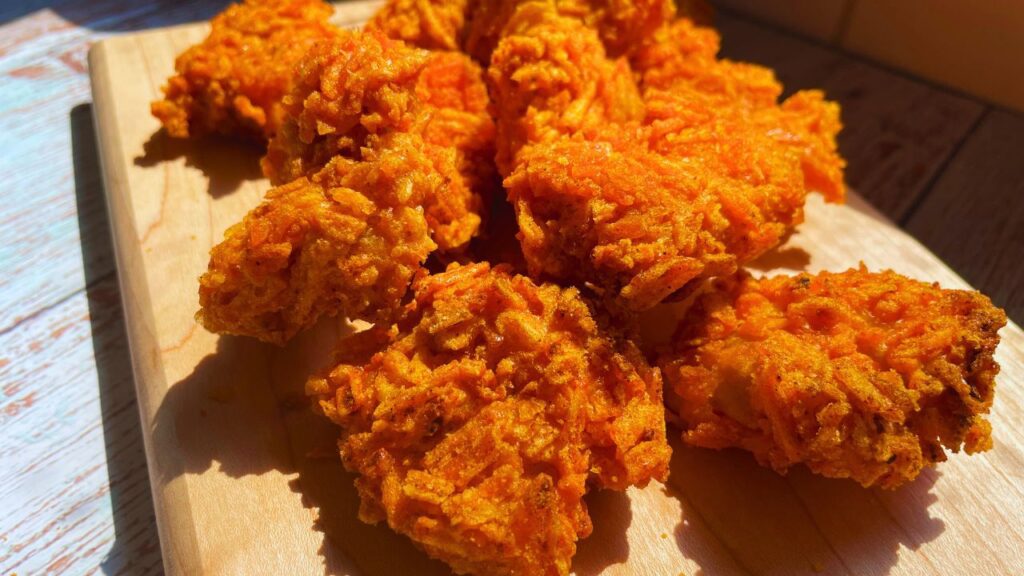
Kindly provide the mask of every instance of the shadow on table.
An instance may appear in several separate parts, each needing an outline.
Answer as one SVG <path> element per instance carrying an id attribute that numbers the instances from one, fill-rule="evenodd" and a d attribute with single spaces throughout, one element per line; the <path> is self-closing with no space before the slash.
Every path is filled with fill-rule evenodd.
<path id="1" fill-rule="evenodd" d="M 263 177 L 260 166 L 260 159 L 265 152 L 264 148 L 252 143 L 217 135 L 210 135 L 197 139 L 172 138 L 162 129 L 153 133 L 143 146 L 143 154 L 133 159 L 134 165 L 142 167 L 152 167 L 184 156 L 186 166 L 199 169 L 208 180 L 207 192 L 215 198 L 237 191 L 243 182 L 257 180 Z"/>
<path id="2" fill-rule="evenodd" d="M 70 112 L 70 123 L 78 218 L 95 361 L 97 370 L 115 540 L 100 568 L 105 573 L 162 574 L 162 560 L 155 519 L 120 295 L 113 263 L 113 251 L 99 166 L 90 105 L 79 105 Z"/>
<path id="3" fill-rule="evenodd" d="M 279 511 L 289 498 L 266 486 L 240 480 L 273 472 L 291 476 L 289 489 L 301 495 L 303 506 L 318 511 L 309 528 L 325 535 L 320 551 L 326 575 L 353 573 L 442 575 L 451 573 L 444 565 L 427 557 L 408 541 L 381 524 L 372 526 L 358 520 L 359 500 L 353 482 L 355 477 L 343 468 L 337 450 L 338 429 L 325 418 L 313 412 L 303 387 L 308 376 L 330 358 L 335 341 L 349 331 L 327 320 L 312 330 L 298 335 L 288 346 L 281 348 L 238 337 L 219 337 L 216 352 L 203 358 L 190 374 L 170 386 L 154 418 L 153 445 L 165 447 L 158 456 L 158 485 L 164 485 L 182 476 L 227 476 L 238 480 L 239 492 L 225 495 L 225 505 L 253 503 L 246 517 L 251 522 L 260 512 L 261 503 Z M 260 490 L 267 496 L 253 498 Z"/>
<path id="4" fill-rule="evenodd" d="M 831 574 L 886 575 L 896 565 L 901 548 L 916 549 L 939 536 L 945 528 L 943 521 L 930 516 L 928 509 L 938 499 L 931 491 L 940 473 L 927 468 L 918 479 L 894 492 L 863 488 L 849 480 L 830 479 L 814 475 L 801 466 L 791 469 L 786 477 L 758 465 L 750 454 L 737 450 L 714 451 L 689 447 L 674 439 L 670 480 L 666 491 L 682 502 L 683 516 L 674 534 L 681 553 L 697 562 L 707 574 Z M 669 436 L 678 437 L 675 429 Z"/>
<path id="5" fill-rule="evenodd" d="M 0 25 L 42 10 L 49 10 L 71 23 L 96 31 L 124 32 L 208 20 L 229 4 L 231 0 L 159 0 L 151 2 L 131 2 L 124 0 L 101 0 L 86 2 L 74 0 L 22 0 L 17 2 L 6 2 L 0 5 Z"/>

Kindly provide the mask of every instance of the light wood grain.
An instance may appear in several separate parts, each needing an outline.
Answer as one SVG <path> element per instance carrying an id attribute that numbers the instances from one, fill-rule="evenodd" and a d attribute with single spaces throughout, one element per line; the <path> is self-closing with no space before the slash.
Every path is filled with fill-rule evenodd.
<path id="1" fill-rule="evenodd" d="M 255 177 L 255 153 L 221 143 L 180 146 L 163 139 L 146 111 L 181 49 L 203 36 L 203 26 L 149 32 L 103 41 L 90 54 L 96 113 L 134 369 L 166 570 L 171 574 L 346 574 L 445 573 L 445 569 L 384 528 L 361 525 L 355 518 L 356 495 L 333 450 L 334 430 L 310 411 L 300 392 L 305 375 L 324 362 L 332 340 L 346 328 L 326 323 L 284 348 L 273 348 L 242 339 L 215 337 L 195 325 L 192 315 L 197 305 L 195 278 L 206 268 L 207 251 L 227 227 L 257 202 L 266 185 Z M 1023 432 L 1012 423 L 1024 407 L 1024 395 L 1011 382 L 1024 374 L 1024 337 L 1016 326 L 1009 326 L 998 355 L 1005 368 L 993 416 L 996 450 L 976 458 L 958 457 L 895 494 L 864 490 L 849 482 L 823 479 L 798 469 L 785 478 L 758 467 L 748 455 L 736 451 L 710 452 L 676 446 L 669 483 L 621 494 L 599 493 L 590 495 L 596 534 L 581 544 L 575 567 L 577 574 L 802 574 L 823 573 L 877 574 L 1014 573 L 1023 572 L 1021 478 L 1024 474 Z M 786 246 L 764 262 L 762 268 L 844 269 L 862 260 L 874 268 L 891 267 L 910 275 L 956 287 L 965 286 L 945 265 L 854 195 L 850 206 L 836 207 L 810 202 L 807 222 Z M 339 8 L 352 22 L 365 17 L 373 4 L 357 3 Z"/>

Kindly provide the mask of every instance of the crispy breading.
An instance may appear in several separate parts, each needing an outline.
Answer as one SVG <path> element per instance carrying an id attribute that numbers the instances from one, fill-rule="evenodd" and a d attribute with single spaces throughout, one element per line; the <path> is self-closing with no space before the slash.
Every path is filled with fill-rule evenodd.
<path id="1" fill-rule="evenodd" d="M 366 24 L 365 31 L 379 31 L 387 36 L 424 49 L 454 51 L 461 48 L 467 18 L 478 4 L 480 0 L 388 0 Z"/>
<path id="2" fill-rule="evenodd" d="M 590 478 L 603 487 L 621 490 L 666 477 L 670 450 L 665 439 L 660 375 L 628 340 L 602 330 L 576 289 L 536 284 L 502 266 L 494 268 L 482 263 L 467 266 L 451 265 L 446 272 L 416 280 L 414 298 L 391 331 L 382 327 L 358 337 L 356 344 L 342 342 L 340 364 L 325 375 L 311 379 L 306 387 L 326 416 L 342 427 L 341 452 L 344 465 L 359 474 L 356 484 L 362 500 L 361 519 L 370 522 L 382 521 L 458 571 L 479 574 L 568 574 L 576 540 L 592 532 L 583 497 Z M 382 349 L 367 360 L 374 346 Z"/>
<path id="3" fill-rule="evenodd" d="M 389 318 L 399 307 L 413 276 L 436 245 L 431 239 L 421 205 L 424 199 L 443 189 L 446 184 L 423 149 L 425 145 L 417 135 L 396 133 L 382 138 L 357 161 L 336 157 L 318 174 L 272 189 L 260 205 L 225 233 L 225 240 L 212 249 L 209 269 L 200 279 L 200 306 L 197 318 L 209 331 L 253 337 L 280 345 L 324 315 L 375 321 Z"/>
<path id="4" fill-rule="evenodd" d="M 617 140 L 613 134 L 606 134 L 601 139 L 565 138 L 533 147 L 505 183 L 519 223 L 519 240 L 531 274 L 579 284 L 588 284 L 629 309 L 642 310 L 659 303 L 702 274 L 729 273 L 736 263 L 714 231 L 727 229 L 728 223 L 719 213 L 714 194 L 707 193 L 700 180 L 663 157 L 644 150 L 642 142 Z"/>
<path id="5" fill-rule="evenodd" d="M 164 99 L 152 103 L 151 111 L 163 124 L 168 134 L 178 138 L 195 137 L 210 133 L 220 133 L 265 142 L 275 133 L 283 116 L 280 101 L 287 92 L 295 65 L 316 42 L 332 37 L 339 31 L 328 22 L 334 8 L 321 0 L 246 0 L 240 4 L 233 4 L 211 21 L 211 33 L 203 42 L 188 49 L 175 60 L 175 73 L 164 87 Z"/>
<path id="6" fill-rule="evenodd" d="M 598 35 L 606 53 L 615 58 L 627 54 L 641 45 L 661 27 L 672 21 L 676 13 L 675 5 L 672 0 L 502 0 L 491 2 L 479 2 L 468 21 L 463 43 L 464 50 L 480 62 L 489 62 L 500 39 L 509 34 L 508 23 L 521 6 L 532 4 L 535 9 L 554 10 L 559 16 L 575 20 Z"/>
<path id="7" fill-rule="evenodd" d="M 411 47 L 376 33 L 346 32 L 313 48 L 299 65 L 292 90 L 284 100 L 285 122 L 270 144 L 263 162 L 264 172 L 276 185 L 316 173 L 330 159 L 339 155 L 358 160 L 369 136 L 398 132 L 418 134 L 426 145 L 425 151 L 448 183 L 439 193 L 425 198 L 425 210 L 432 237 L 442 250 L 461 249 L 478 231 L 485 196 L 492 185 L 495 126 L 487 109 L 489 100 L 479 67 L 462 54 L 450 52 L 431 52 Z"/>
<path id="8" fill-rule="evenodd" d="M 701 295 L 681 324 L 672 348 L 659 359 L 687 443 L 710 448 L 738 447 L 751 451 L 760 462 L 781 472 L 799 463 L 824 476 L 852 479 L 865 486 L 897 487 L 914 479 L 924 467 L 946 460 L 944 449 L 973 453 L 991 449 L 990 425 L 985 416 L 992 404 L 998 365 L 992 356 L 999 341 L 997 332 L 1006 322 L 1005 314 L 978 292 L 950 290 L 906 278 L 892 272 L 870 273 L 863 267 L 840 273 L 803 274 L 757 280 L 744 273 L 714 281 L 708 293 Z"/>
<path id="9" fill-rule="evenodd" d="M 547 3 L 524 3 L 506 22 L 506 35 L 493 55 L 488 73 L 495 105 L 498 128 L 497 165 L 502 176 L 508 176 L 516 165 L 523 148 L 551 141 L 589 129 L 641 119 L 645 110 L 626 59 L 612 60 L 607 58 L 597 34 L 577 19 L 561 16 Z"/>
<path id="10" fill-rule="evenodd" d="M 782 88 L 771 70 L 757 65 L 716 58 L 721 40 L 714 29 L 697 26 L 689 19 L 681 18 L 658 31 L 653 40 L 645 43 L 631 55 L 631 63 L 639 77 L 645 100 L 676 100 L 683 109 L 698 99 L 701 107 L 715 110 L 726 117 L 743 123 L 775 140 L 778 145 L 793 148 L 801 157 L 805 189 L 821 193 L 828 201 L 841 202 L 845 194 L 842 178 L 845 161 L 838 155 L 835 138 L 841 128 L 838 105 L 825 100 L 823 93 L 817 90 L 799 91 L 779 104 Z M 662 153 L 673 154 L 672 141 L 665 138 Z M 671 115 L 678 118 L 681 114 L 676 110 Z"/>
<path id="11" fill-rule="evenodd" d="M 660 27 L 671 21 L 676 13 L 675 3 L 671 0 L 389 0 L 367 25 L 368 29 L 379 30 L 389 36 L 427 49 L 462 50 L 481 63 L 488 63 L 508 21 L 522 4 L 542 5 L 554 9 L 563 16 L 574 18 L 598 33 L 607 51 L 615 57 L 628 53 L 641 44 Z"/>
<path id="12" fill-rule="evenodd" d="M 490 72 L 498 119 L 498 166 L 519 221 L 521 244 L 532 275 L 595 287 L 627 310 L 644 310 L 684 290 L 695 280 L 728 273 L 779 244 L 803 219 L 803 203 L 812 186 L 822 188 L 832 201 L 842 199 L 841 182 L 825 178 L 822 157 L 827 159 L 840 177 L 842 161 L 835 153 L 834 138 L 838 125 L 837 110 L 810 93 L 796 96 L 781 107 L 775 104 L 780 88 L 768 72 L 756 67 L 718 62 L 714 57 L 716 49 L 676 31 L 702 30 L 673 24 L 633 57 L 644 80 L 642 98 L 631 77 L 620 72 L 624 63 L 607 59 L 595 34 L 577 20 L 557 15 L 548 5 L 523 6 L 511 20 L 493 58 Z M 678 68 L 679 78 L 659 73 Z M 678 37 L 697 47 L 674 43 Z M 686 74 L 700 78 L 688 83 Z"/>

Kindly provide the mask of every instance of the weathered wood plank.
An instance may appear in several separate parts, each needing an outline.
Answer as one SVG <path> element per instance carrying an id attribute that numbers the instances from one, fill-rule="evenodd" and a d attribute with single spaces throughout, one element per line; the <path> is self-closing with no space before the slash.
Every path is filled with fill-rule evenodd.
<path id="1" fill-rule="evenodd" d="M 844 128 L 839 139 L 840 150 L 849 163 L 846 173 L 847 183 L 890 218 L 899 221 L 922 194 L 985 108 L 978 103 L 916 80 L 890 72 L 838 51 L 773 30 L 723 11 L 714 20 L 723 36 L 723 56 L 763 64 L 773 68 L 789 93 L 797 89 L 820 88 L 841 105 Z"/>
<path id="2" fill-rule="evenodd" d="M 19 321 L 66 298 L 85 286 L 77 225 L 71 146 L 71 119 L 68 112 L 77 104 L 89 100 L 89 90 L 84 60 L 90 33 L 69 27 L 51 12 L 41 12 L 0 28 L 0 95 L 0 146 L 13 152 L 0 155 L 0 174 L 4 201 L 0 206 L 0 261 L 5 273 L 0 278 L 0 331 L 9 329 Z"/>
<path id="3" fill-rule="evenodd" d="M 5 269 L 0 278 L 0 425 L 4 431 L 0 452 L 0 518 L 0 574 L 68 573 L 155 574 L 163 571 L 131 375 L 102 190 L 99 180 L 92 118 L 85 103 L 90 100 L 86 56 L 89 44 L 107 30 L 207 17 L 211 8 L 196 0 L 124 11 L 123 3 L 109 0 L 101 3 L 67 3 L 0 26 L 0 139 L 5 151 L 0 158 L 0 223 L 0 265 Z"/>
<path id="4" fill-rule="evenodd" d="M 5 202 L 0 203 L 0 265 L 5 273 L 0 276 L 0 331 L 9 330 L 21 321 L 67 297 L 85 285 L 77 224 L 75 195 L 76 175 L 72 159 L 72 144 L 93 140 L 88 118 L 74 116 L 73 110 L 91 100 L 86 57 L 90 43 L 109 35 L 107 31 L 173 24 L 207 18 L 225 3 L 188 0 L 168 5 L 146 3 L 130 7 L 120 0 L 104 0 L 100 2 L 61 2 L 0 26 L 0 146 L 6 152 L 0 156 L 0 188 Z M 0 23 L 5 15 L 22 14 L 31 5 L 5 6 L 0 12 Z M 105 229 L 85 231 L 85 235 L 110 233 Z M 94 196 L 84 208 L 95 210 Z M 112 259 L 107 257 L 106 272 L 112 271 Z"/>
<path id="5" fill-rule="evenodd" d="M 0 571 L 4 574 L 90 573 L 100 568 L 107 574 L 159 574 L 161 561 L 119 296 L 116 278 L 109 273 L 86 292 L 79 292 L 0 337 L 0 429 L 4 430 L 0 451 L 0 509 Z"/>
<path id="6" fill-rule="evenodd" d="M 1024 321 L 1024 223 L 1024 119 L 1021 115 L 1001 110 L 992 110 L 955 156 L 928 196 L 906 222 L 907 229 L 975 286 L 987 294 L 1018 323 Z"/>

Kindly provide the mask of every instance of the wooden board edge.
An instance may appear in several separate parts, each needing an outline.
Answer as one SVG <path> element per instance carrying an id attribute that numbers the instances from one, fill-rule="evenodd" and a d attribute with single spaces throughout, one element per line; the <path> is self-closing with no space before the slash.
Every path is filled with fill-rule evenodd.
<path id="1" fill-rule="evenodd" d="M 102 80 L 109 75 L 107 52 L 112 44 L 123 42 L 131 37 L 123 36 L 100 41 L 89 48 L 88 58 L 93 104 L 93 117 L 100 159 L 101 174 L 114 248 L 114 254 L 125 320 L 129 352 L 143 433 L 144 446 L 165 572 L 172 575 L 201 573 L 201 567 L 192 565 L 191 559 L 200 558 L 197 536 L 190 512 L 183 518 L 179 511 L 190 511 L 188 489 L 183 482 L 164 483 L 161 478 L 161 470 L 153 446 L 153 416 L 164 398 L 168 385 L 164 372 L 162 356 L 156 337 L 156 324 L 151 304 L 150 291 L 145 274 L 125 272 L 142 267 L 142 249 L 135 224 L 129 179 L 123 162 L 124 150 L 120 135 L 116 129 L 105 129 L 118 126 L 118 111 L 112 82 Z"/>

